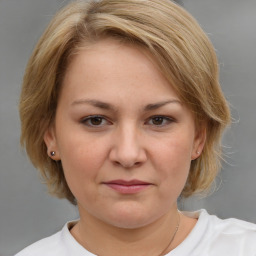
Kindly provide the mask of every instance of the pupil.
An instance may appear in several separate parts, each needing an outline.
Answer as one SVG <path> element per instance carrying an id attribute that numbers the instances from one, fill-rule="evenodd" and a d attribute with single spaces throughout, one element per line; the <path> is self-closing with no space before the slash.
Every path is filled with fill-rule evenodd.
<path id="1" fill-rule="evenodd" d="M 163 121 L 163 118 L 161 117 L 157 117 L 153 118 L 153 124 L 157 125 L 161 125 Z"/>
<path id="2" fill-rule="evenodd" d="M 95 117 L 91 119 L 92 126 L 93 125 L 100 125 L 102 121 L 102 118 L 100 117 Z"/>

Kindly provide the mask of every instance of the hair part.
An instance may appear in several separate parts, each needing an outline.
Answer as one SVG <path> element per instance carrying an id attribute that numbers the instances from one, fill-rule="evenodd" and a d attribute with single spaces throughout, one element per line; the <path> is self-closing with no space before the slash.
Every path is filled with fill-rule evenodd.
<path id="1" fill-rule="evenodd" d="M 230 123 L 230 114 L 228 105 L 224 97 L 219 83 L 218 64 L 214 49 L 208 38 L 193 17 L 182 8 L 169 0 L 103 0 L 101 1 L 76 1 L 69 4 L 57 13 L 40 39 L 28 63 L 24 78 L 20 100 L 21 136 L 21 143 L 25 148 L 34 166 L 39 169 L 48 186 L 50 193 L 62 198 L 66 198 L 75 205 L 75 199 L 66 182 L 61 162 L 56 162 L 49 158 L 44 140 L 44 133 L 54 121 L 58 98 L 66 70 L 74 55 L 79 53 L 81 49 L 104 38 L 113 38 L 122 43 L 128 43 L 142 47 L 150 53 L 163 74 L 168 80 L 180 98 L 189 108 L 194 113 L 196 126 L 200 129 L 203 123 L 206 127 L 207 138 L 203 151 L 200 157 L 192 161 L 189 175 L 182 193 L 186 198 L 194 193 L 207 190 L 214 180 L 220 168 L 220 161 L 222 156 L 221 147 L 221 137 L 225 127 Z"/>

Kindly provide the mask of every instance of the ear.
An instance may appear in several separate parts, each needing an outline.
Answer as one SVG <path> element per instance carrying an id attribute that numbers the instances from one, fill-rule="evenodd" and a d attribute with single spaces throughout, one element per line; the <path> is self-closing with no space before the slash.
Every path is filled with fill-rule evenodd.
<path id="1" fill-rule="evenodd" d="M 45 131 L 44 136 L 44 141 L 47 147 L 47 152 L 48 156 L 52 158 L 52 159 L 56 161 L 60 160 L 59 151 L 58 149 L 56 136 L 54 126 L 52 125 Z M 54 154 L 51 153 L 54 152 Z"/>
<path id="2" fill-rule="evenodd" d="M 203 150 L 206 140 L 207 133 L 206 132 L 206 127 L 204 124 L 203 126 L 197 129 L 196 128 L 196 132 L 194 141 L 193 150 L 191 156 L 191 160 L 194 160 L 198 158 L 201 154 Z"/>

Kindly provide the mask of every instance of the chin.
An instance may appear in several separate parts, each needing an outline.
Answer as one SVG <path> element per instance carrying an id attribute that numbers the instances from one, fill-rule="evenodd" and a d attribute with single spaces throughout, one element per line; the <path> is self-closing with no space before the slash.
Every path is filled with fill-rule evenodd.
<path id="1" fill-rule="evenodd" d="M 144 219 L 138 218 L 128 218 L 130 217 L 123 219 L 118 218 L 120 219 L 113 220 L 108 223 L 109 225 L 122 229 L 138 229 L 146 226 L 154 222 L 154 220 L 147 219 L 143 218 Z"/>
<path id="2" fill-rule="evenodd" d="M 154 214 L 154 212 L 152 209 L 150 210 L 127 207 L 128 208 L 125 208 L 119 209 L 115 211 L 113 210 L 109 216 L 104 218 L 107 223 L 111 225 L 119 228 L 130 229 L 134 229 L 143 227 L 148 225 L 152 223 L 161 217 L 161 214 L 157 213 L 158 214 Z"/>

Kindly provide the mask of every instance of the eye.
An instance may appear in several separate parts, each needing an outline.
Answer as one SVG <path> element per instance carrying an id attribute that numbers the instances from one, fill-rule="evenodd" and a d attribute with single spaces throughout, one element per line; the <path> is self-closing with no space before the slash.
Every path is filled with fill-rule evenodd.
<path id="1" fill-rule="evenodd" d="M 164 126 L 169 124 L 173 122 L 174 120 L 172 118 L 164 116 L 154 116 L 152 117 L 148 120 L 148 122 L 149 124 L 155 126 Z"/>
<path id="2" fill-rule="evenodd" d="M 93 116 L 89 116 L 82 119 L 81 122 L 83 124 L 89 127 L 102 127 L 102 126 L 110 124 L 110 122 L 106 120 L 107 119 L 102 116 L 94 115 Z"/>

